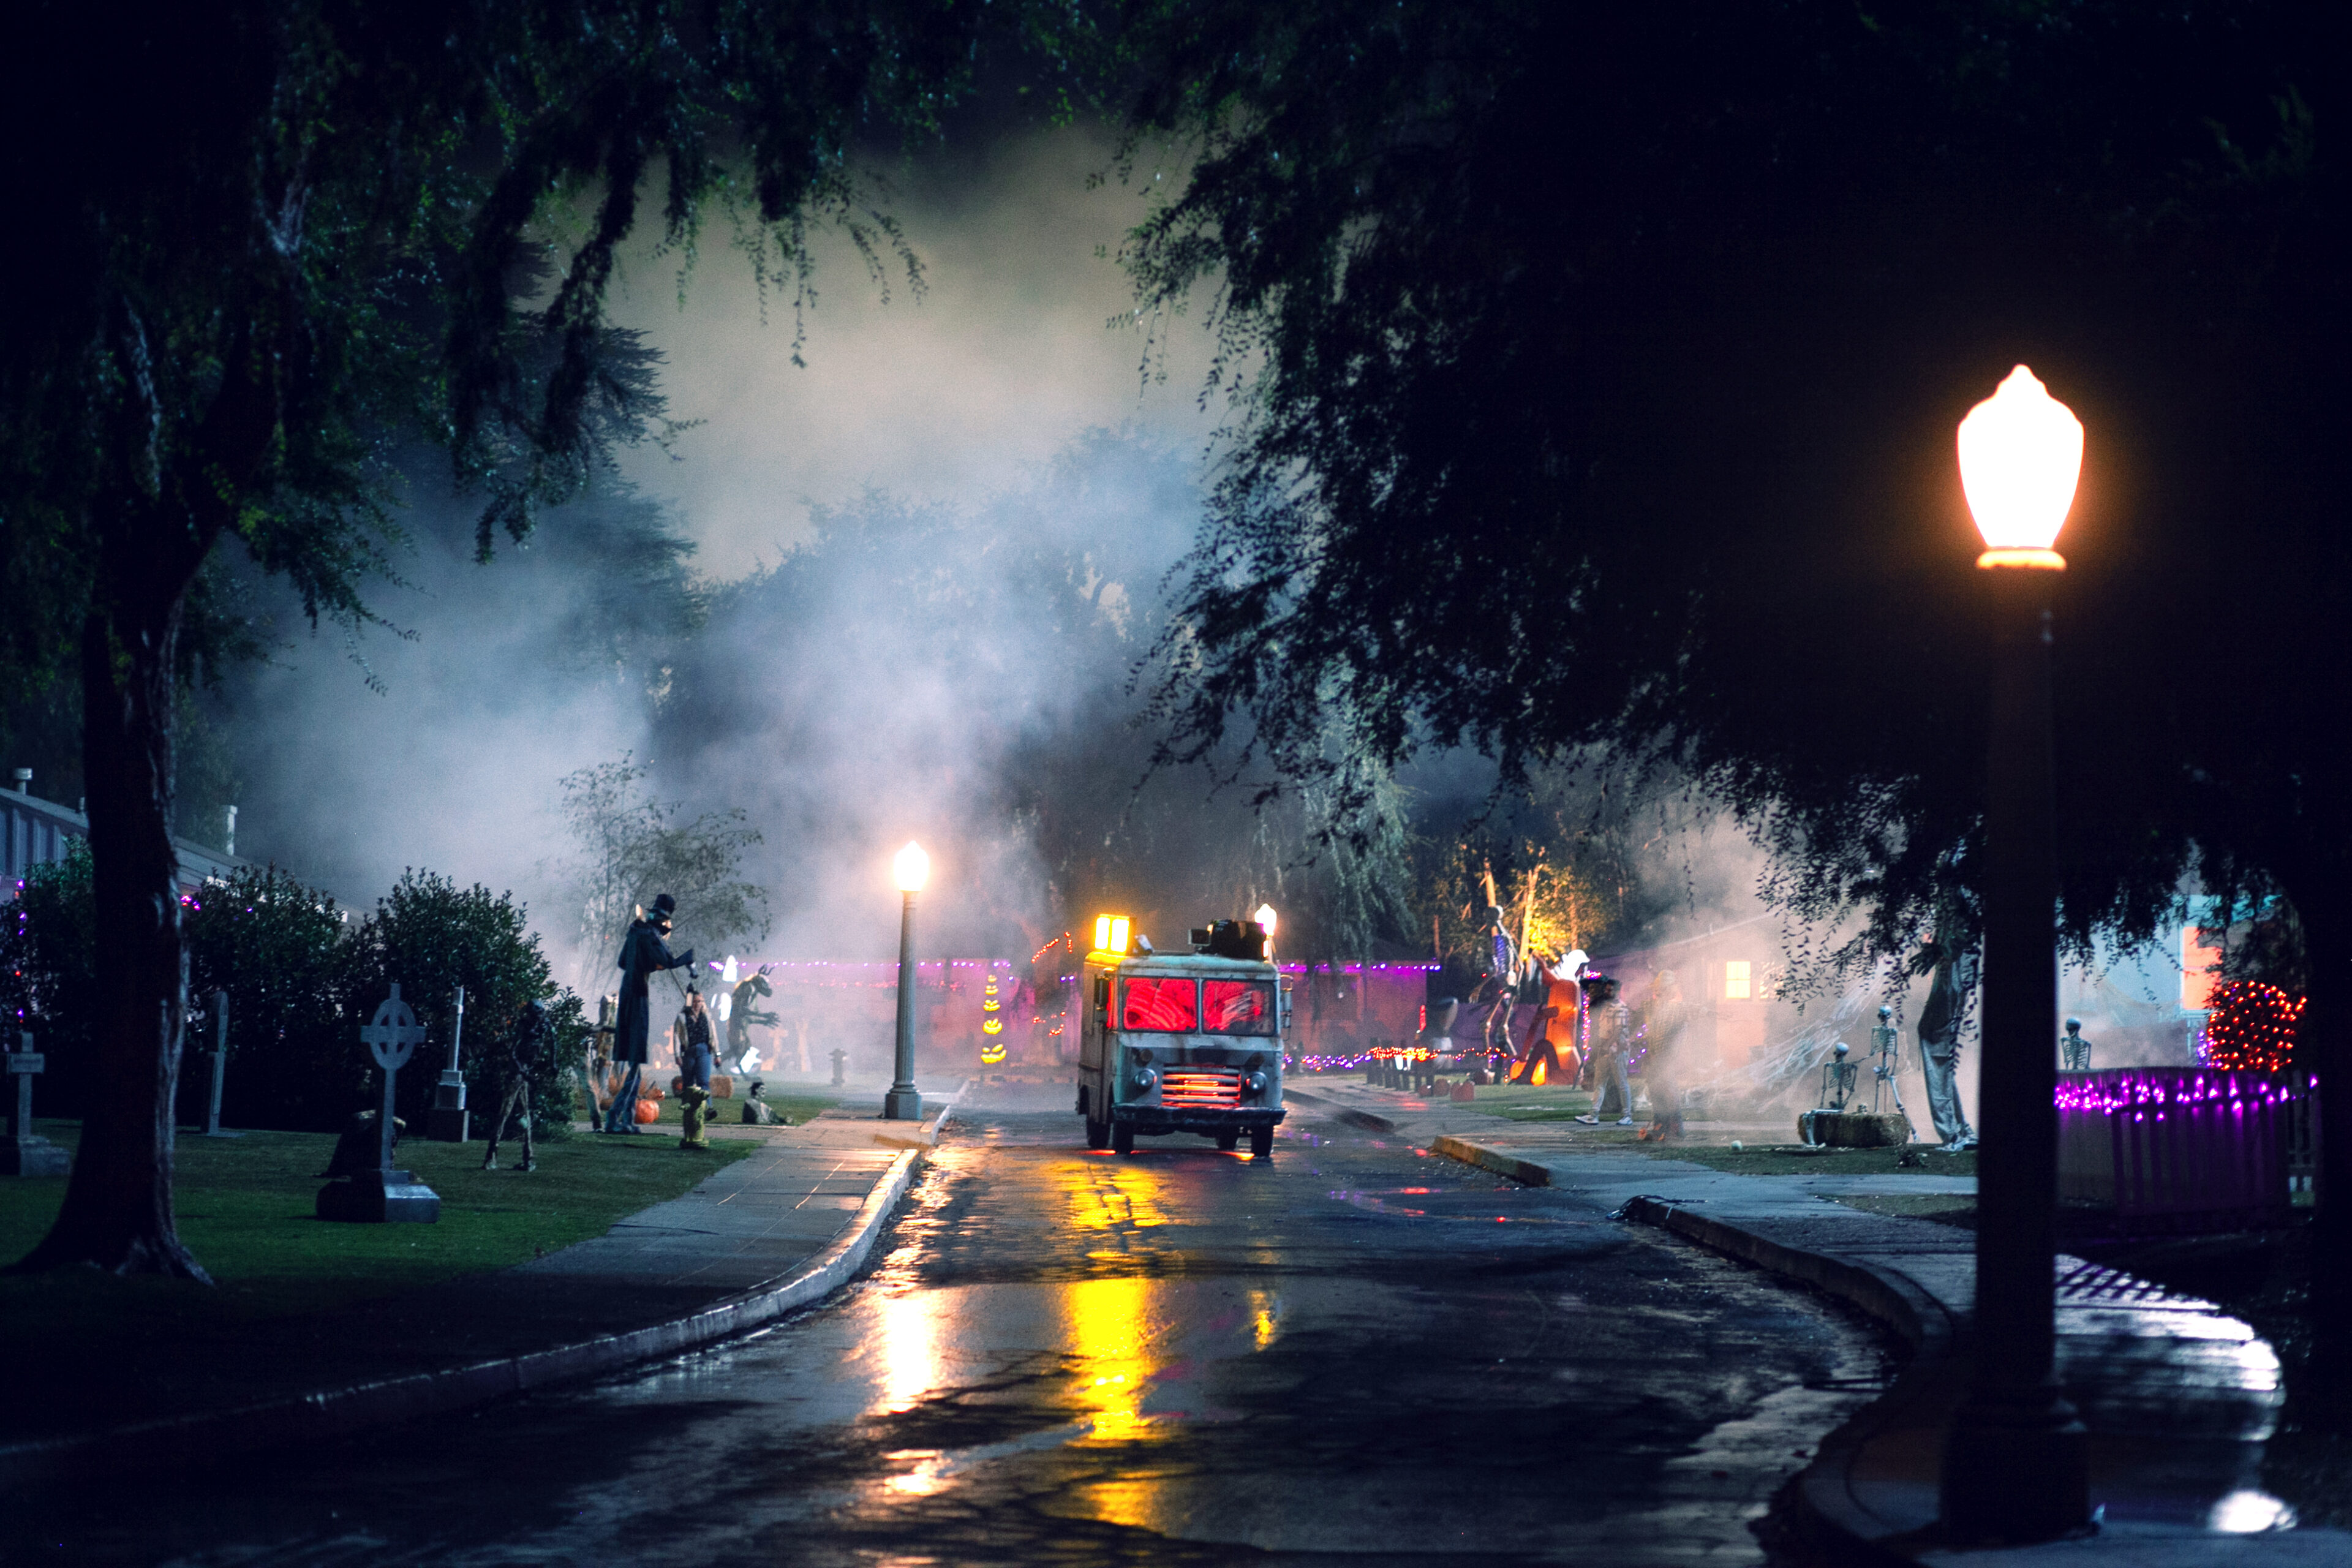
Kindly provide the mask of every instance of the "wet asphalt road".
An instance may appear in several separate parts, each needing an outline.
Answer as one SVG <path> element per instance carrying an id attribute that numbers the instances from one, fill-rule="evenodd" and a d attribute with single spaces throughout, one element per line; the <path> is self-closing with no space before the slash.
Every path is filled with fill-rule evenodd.
<path id="1" fill-rule="evenodd" d="M 635 1374 L 309 1453 L 264 1455 L 147 1489 L 36 1499 L 0 1520 L 0 1550 L 11 1561 L 250 1563 L 1192 1563 L 1328 1560 L 1624 1564 L 1762 1562 L 1748 1521 L 1887 1370 L 1882 1345 L 1855 1318 L 1662 1235 L 1296 1109 L 1269 1163 L 1218 1152 L 1200 1139 L 1146 1140 L 1130 1160 L 1085 1152 L 1062 1086 L 1013 1087 L 961 1116 L 863 1283 L 768 1332 Z"/>

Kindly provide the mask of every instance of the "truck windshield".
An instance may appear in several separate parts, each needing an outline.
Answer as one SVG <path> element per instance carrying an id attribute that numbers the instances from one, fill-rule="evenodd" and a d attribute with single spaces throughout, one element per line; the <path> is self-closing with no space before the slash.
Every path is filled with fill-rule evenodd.
<path id="1" fill-rule="evenodd" d="M 1211 979 L 1204 981 L 1205 1032 L 1240 1036 L 1271 1036 L 1276 1032 L 1273 988 L 1269 982 Z"/>
<path id="2" fill-rule="evenodd" d="M 1191 977 L 1163 977 L 1134 976 L 1121 981 L 1120 1029 L 1192 1033 L 1198 1028 L 1197 984 Z"/>

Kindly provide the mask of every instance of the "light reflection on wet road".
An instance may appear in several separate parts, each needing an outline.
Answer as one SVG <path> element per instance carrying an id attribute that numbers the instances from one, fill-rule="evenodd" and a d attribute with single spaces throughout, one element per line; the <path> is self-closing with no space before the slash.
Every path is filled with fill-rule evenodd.
<path id="1" fill-rule="evenodd" d="M 55 1497 L 0 1525 L 9 1559 L 232 1564 L 380 1563 L 1192 1563 L 1349 1556 L 1374 1562 L 1754 1563 L 1762 1558 L 1745 1523 L 1885 1367 L 1877 1342 L 1851 1317 L 1553 1191 L 1520 1189 L 1475 1170 L 1295 1112 L 1269 1163 L 1177 1139 L 1146 1141 L 1132 1159 L 1085 1152 L 1061 1085 L 972 1110 L 921 1181 L 871 1278 L 771 1332 L 597 1386 L 541 1395 L 309 1455 L 260 1457 L 128 1504 Z"/>

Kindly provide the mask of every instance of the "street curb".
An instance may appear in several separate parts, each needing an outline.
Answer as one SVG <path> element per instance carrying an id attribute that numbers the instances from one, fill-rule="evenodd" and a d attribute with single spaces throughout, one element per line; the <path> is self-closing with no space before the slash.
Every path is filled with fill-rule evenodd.
<path id="1" fill-rule="evenodd" d="M 1912 1356 L 1885 1392 L 1822 1439 L 1814 1459 L 1788 1481 L 1777 1501 L 1785 1523 L 1807 1546 L 1841 1563 L 1864 1568 L 1895 1568 L 1917 1561 L 1883 1540 L 1883 1529 L 1854 1495 L 1853 1470 L 1864 1447 L 1922 1404 L 1948 1404 L 1964 1368 L 1954 1353 L 1959 1329 L 1948 1310 L 1915 1284 L 1890 1270 L 1780 1243 L 1734 1224 L 1645 1196 L 1630 1200 L 1621 1211 L 1626 1218 L 1673 1231 L 1706 1247 L 1835 1296 L 1886 1325 L 1907 1342 Z"/>
<path id="2" fill-rule="evenodd" d="M 1493 1172 L 1527 1185 L 1550 1186 L 1550 1173 L 1547 1167 L 1450 1134 L 1442 1134 L 1430 1144 L 1432 1152 Z"/>
<path id="3" fill-rule="evenodd" d="M 1370 1131 L 1393 1133 L 1401 1130 L 1399 1124 L 1388 1119 L 1311 1092 L 1295 1089 L 1286 1083 L 1282 1089 L 1285 1100 L 1296 1100 L 1333 1111 L 1341 1121 Z"/>
<path id="4" fill-rule="evenodd" d="M 874 1135 L 874 1142 L 880 1146 L 911 1149 L 935 1149 L 940 1132 L 962 1098 L 977 1085 L 977 1079 L 967 1079 L 955 1093 L 947 1098 L 934 1115 L 907 1133 L 878 1131 Z"/>
<path id="5" fill-rule="evenodd" d="M 1778 1501 L 1786 1523 L 1811 1548 L 1843 1564 L 1896 1565 L 1916 1561 L 1884 1542 L 1853 1492 L 1853 1468 L 1864 1447 L 1923 1403 L 1946 1401 L 1961 1368 L 1954 1354 L 1959 1329 L 1948 1310 L 1914 1282 L 1886 1268 L 1781 1243 L 1738 1225 L 1653 1195 L 1629 1199 L 1619 1211 L 1622 1218 L 1668 1230 L 1713 1251 L 1832 1295 L 1889 1327 L 1909 1345 L 1912 1356 L 1887 1390 L 1821 1440 L 1814 1459 L 1788 1482 Z M 1550 1185 L 1548 1168 L 1454 1136 L 1443 1134 L 1432 1143 L 1433 1152 L 1536 1185 Z"/>
<path id="6" fill-rule="evenodd" d="M 668 1321 L 526 1354 L 313 1393 L 247 1407 L 162 1419 L 112 1429 L 0 1447 L 0 1492 L 64 1478 L 85 1480 L 105 1473 L 142 1472 L 243 1450 L 340 1438 L 367 1428 L 437 1415 L 688 1352 L 760 1327 L 829 1294 L 855 1276 L 909 1184 L 923 1151 L 909 1147 L 896 1158 L 844 1233 L 792 1273 Z"/>

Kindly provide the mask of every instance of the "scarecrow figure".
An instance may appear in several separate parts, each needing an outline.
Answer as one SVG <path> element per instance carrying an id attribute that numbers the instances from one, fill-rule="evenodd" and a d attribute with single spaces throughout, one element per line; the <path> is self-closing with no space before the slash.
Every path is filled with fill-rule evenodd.
<path id="1" fill-rule="evenodd" d="M 604 1129 L 607 1133 L 636 1133 L 639 1130 L 635 1120 L 636 1100 L 645 1067 L 650 1058 L 650 978 L 656 973 L 691 966 L 694 957 L 692 950 L 681 956 L 672 956 L 664 939 L 671 930 L 676 903 L 668 893 L 657 897 L 651 911 L 633 921 L 615 963 L 623 973 L 614 1051 L 614 1066 L 627 1065 L 627 1076 L 620 1092 L 614 1097 Z"/>

